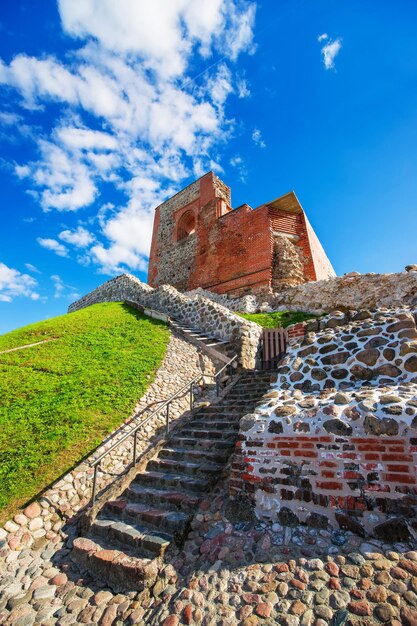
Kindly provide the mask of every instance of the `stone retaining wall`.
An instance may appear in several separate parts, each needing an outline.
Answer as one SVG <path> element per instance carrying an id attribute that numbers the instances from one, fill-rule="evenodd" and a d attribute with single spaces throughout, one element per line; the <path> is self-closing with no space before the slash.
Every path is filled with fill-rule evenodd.
<path id="1" fill-rule="evenodd" d="M 388 274 L 360 274 L 352 272 L 341 277 L 332 278 L 325 280 L 308 282 L 290 287 L 268 294 L 246 296 L 239 298 L 232 298 L 198 289 L 188 293 L 192 295 L 197 293 L 213 300 L 234 311 L 251 313 L 255 312 L 289 310 L 302 311 L 321 314 L 338 309 L 353 311 L 381 307 L 399 307 L 405 305 L 413 305 L 417 303 L 417 270 Z"/>
<path id="2" fill-rule="evenodd" d="M 267 300 L 272 310 L 299 310 L 320 313 L 328 312 L 336 309 L 353 310 L 373 309 L 379 307 L 396 307 L 415 304 L 417 299 L 417 271 L 386 274 L 359 274 L 355 272 L 326 280 L 305 283 L 275 293 Z"/>
<path id="3" fill-rule="evenodd" d="M 229 309 L 198 294 L 191 298 L 170 286 L 166 285 L 154 289 L 143 283 L 133 276 L 128 274 L 123 274 L 101 285 L 96 289 L 71 305 L 67 311 L 75 311 L 95 303 L 113 301 L 121 301 L 128 300 L 163 312 L 190 326 L 226 341 L 230 342 L 232 348 L 238 355 L 242 366 L 246 368 L 254 368 L 259 356 L 259 347 L 262 330 L 259 326 L 232 313 Z"/>
<path id="4" fill-rule="evenodd" d="M 176 334 L 172 334 L 163 363 L 159 369 L 154 380 L 136 406 L 132 415 L 121 428 L 112 433 L 94 453 L 44 492 L 41 498 L 19 512 L 0 529 L 0 550 L 7 553 L 6 559 L 7 563 L 19 558 L 20 552 L 47 539 L 56 542 L 60 540 L 60 534 L 67 521 L 89 503 L 91 497 L 92 479 L 93 471 L 89 464 L 126 433 L 131 430 L 156 407 L 143 411 L 150 404 L 167 398 L 200 373 L 208 375 L 214 373 L 215 367 L 209 357 Z M 98 473 L 97 493 L 115 480 L 114 475 L 121 474 L 132 460 L 133 438 L 128 438 L 103 461 L 102 469 L 110 474 Z M 159 432 L 163 432 L 165 424 L 165 413 L 154 417 L 144 428 L 144 435 L 137 438 L 137 455 L 147 451 Z M 170 418 L 173 422 L 189 409 L 189 394 L 187 389 L 183 396 L 173 401 L 170 410 Z M 201 389 L 199 397 L 203 398 Z"/>
<path id="5" fill-rule="evenodd" d="M 330 525 L 362 534 L 370 533 L 383 539 L 408 538 L 417 532 L 417 336 L 414 312 L 408 309 L 358 312 L 352 316 L 338 312 L 321 320 L 307 321 L 305 337 L 292 340 L 288 356 L 278 371 L 277 380 L 255 413 L 243 417 L 240 426 L 240 440 L 233 464 L 230 495 L 246 494 L 253 500 L 258 517 L 292 525 L 301 522 L 321 527 Z"/>

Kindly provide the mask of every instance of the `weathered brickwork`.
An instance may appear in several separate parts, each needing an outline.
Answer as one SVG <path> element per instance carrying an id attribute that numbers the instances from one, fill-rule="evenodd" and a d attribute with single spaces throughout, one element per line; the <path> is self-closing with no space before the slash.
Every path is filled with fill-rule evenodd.
<path id="1" fill-rule="evenodd" d="M 247 293 L 268 291 L 310 280 L 326 279 L 335 274 L 294 193 L 260 206 L 254 210 L 246 204 L 232 211 L 229 188 L 216 176 L 210 172 L 156 209 L 149 267 L 148 283 L 153 286 L 169 284 L 182 291 L 190 290 L 200 287 L 222 294 L 243 295 Z M 185 220 L 188 229 L 182 228 Z"/>
<path id="2" fill-rule="evenodd" d="M 359 312 L 354 314 L 336 312 L 321 320 L 313 320 L 289 328 L 290 351 L 277 372 L 277 380 L 254 414 L 249 414 L 241 420 L 239 441 L 232 468 L 231 496 L 246 493 L 254 501 L 258 517 L 291 524 L 301 522 L 325 527 L 329 524 L 361 534 L 370 533 L 383 539 L 391 532 L 407 538 L 417 529 L 417 334 L 414 310 L 402 308 Z"/>
<path id="3" fill-rule="evenodd" d="M 74 303 L 70 305 L 68 311 L 72 312 L 99 302 L 128 301 L 160 311 L 186 324 L 192 328 L 196 328 L 221 340 L 228 341 L 239 358 L 241 365 L 245 368 L 254 368 L 258 361 L 262 329 L 257 325 L 236 315 L 223 306 L 197 294 L 192 297 L 180 293 L 173 287 L 165 285 L 155 289 L 143 283 L 132 275 L 124 274 L 108 281 Z"/>

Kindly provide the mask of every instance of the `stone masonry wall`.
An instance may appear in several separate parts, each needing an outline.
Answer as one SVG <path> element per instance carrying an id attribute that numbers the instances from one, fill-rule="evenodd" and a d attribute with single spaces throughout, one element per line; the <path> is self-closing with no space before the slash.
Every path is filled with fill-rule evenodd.
<path id="1" fill-rule="evenodd" d="M 273 262 L 272 279 L 272 288 L 274 291 L 288 286 L 300 284 L 305 282 L 304 273 L 303 255 L 302 250 L 293 244 L 288 238 L 283 235 L 278 235 L 274 234 Z"/>
<path id="2" fill-rule="evenodd" d="M 253 294 L 242 297 L 232 297 L 198 289 L 188 292 L 190 295 L 198 293 L 219 303 L 233 311 L 246 312 L 250 313 L 267 311 L 286 310 L 304 311 L 321 314 L 338 309 L 353 311 L 376 308 L 381 306 L 390 307 L 396 307 L 415 304 L 417 300 L 417 271 L 410 271 L 390 274 L 362 274 L 352 273 L 344 276 L 292 286 L 273 293 Z"/>
<path id="3" fill-rule="evenodd" d="M 47 540 L 55 542 L 60 541 L 62 531 L 67 521 L 88 504 L 91 497 L 92 479 L 93 471 L 89 464 L 142 420 L 149 415 L 155 406 L 145 411 L 148 405 L 167 398 L 200 373 L 208 375 L 214 373 L 215 367 L 211 360 L 194 346 L 175 334 L 172 333 L 164 360 L 149 388 L 135 407 L 132 417 L 123 425 L 109 436 L 97 450 L 47 490 L 38 501 L 34 501 L 23 510 L 19 512 L 0 529 L 0 548 L 8 563 L 20 557 L 20 553 Z M 98 472 L 98 493 L 114 480 L 114 475 L 120 475 L 132 459 L 133 438 L 128 438 L 103 461 L 102 467 L 108 474 Z M 138 437 L 137 442 L 138 455 L 147 450 L 150 443 L 165 426 L 165 413 L 157 416 L 144 427 L 143 436 Z M 170 411 L 170 416 L 172 423 L 189 409 L 189 391 L 173 402 Z M 200 389 L 200 399 L 205 398 Z"/>
<path id="4" fill-rule="evenodd" d="M 409 538 L 417 533 L 417 349 L 416 312 L 406 308 L 358 312 L 348 321 L 343 313 L 337 312 L 319 321 L 314 320 L 304 338 L 292 339 L 288 356 L 278 371 L 276 381 L 255 412 L 244 417 L 240 425 L 240 438 L 233 464 L 231 496 L 246 494 L 253 500 L 258 517 L 291 525 L 301 522 L 320 527 L 330 525 L 362 534 L 370 533 L 382 539 L 397 537 Z"/>
<path id="5" fill-rule="evenodd" d="M 236 315 L 224 307 L 198 294 L 192 298 L 180 293 L 174 288 L 167 285 L 154 289 L 143 283 L 133 276 L 128 274 L 123 274 L 105 283 L 70 306 L 67 311 L 71 312 L 99 302 L 128 300 L 163 312 L 194 328 L 201 330 L 223 340 L 229 341 L 233 349 L 238 354 L 242 367 L 251 368 L 255 367 L 257 361 L 262 330 L 259 326 Z"/>
<path id="6" fill-rule="evenodd" d="M 411 271 L 388 274 L 359 274 L 355 272 L 339 277 L 297 285 L 275 293 L 267 299 L 271 310 L 301 310 L 319 313 L 323 313 L 339 309 L 361 310 L 379 307 L 396 307 L 415 303 L 417 296 L 417 271 Z"/>
<path id="7" fill-rule="evenodd" d="M 152 255 L 158 258 L 157 271 L 159 284 L 172 284 L 172 276 L 175 275 L 178 287 L 182 289 L 186 288 L 191 270 L 192 264 L 196 251 L 196 234 L 191 235 L 180 241 L 176 241 L 175 234 L 175 214 L 183 207 L 193 207 L 198 201 L 200 193 L 200 181 L 197 180 L 164 203 L 157 207 L 154 232 Z M 156 277 L 156 268 L 150 267 L 150 283 L 154 272 Z"/>

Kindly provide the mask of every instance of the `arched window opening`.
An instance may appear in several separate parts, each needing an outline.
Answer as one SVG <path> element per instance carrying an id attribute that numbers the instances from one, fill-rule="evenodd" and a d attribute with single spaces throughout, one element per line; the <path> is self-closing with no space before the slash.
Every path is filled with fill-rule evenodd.
<path id="1" fill-rule="evenodd" d="M 181 240 L 194 233 L 195 233 L 195 229 L 196 225 L 194 213 L 192 211 L 188 211 L 182 215 L 180 219 L 178 224 L 177 235 L 177 240 Z"/>

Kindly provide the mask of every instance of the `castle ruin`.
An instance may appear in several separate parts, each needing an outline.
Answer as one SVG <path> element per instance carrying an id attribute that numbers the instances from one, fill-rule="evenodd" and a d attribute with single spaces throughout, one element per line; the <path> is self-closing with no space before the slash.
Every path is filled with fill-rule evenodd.
<path id="1" fill-rule="evenodd" d="M 169 283 L 182 292 L 200 287 L 217 293 L 238 296 L 250 293 L 264 293 L 281 289 L 292 285 L 334 277 L 335 273 L 294 192 L 287 193 L 279 198 L 265 203 L 254 209 L 245 204 L 233 210 L 231 206 L 231 189 L 213 173 L 209 172 L 156 208 L 149 265 L 148 284 L 154 287 Z"/>

